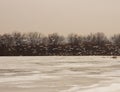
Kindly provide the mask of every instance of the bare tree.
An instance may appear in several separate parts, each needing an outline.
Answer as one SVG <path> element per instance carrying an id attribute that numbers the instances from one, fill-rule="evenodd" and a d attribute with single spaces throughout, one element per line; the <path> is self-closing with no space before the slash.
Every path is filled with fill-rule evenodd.
<path id="1" fill-rule="evenodd" d="M 119 34 L 112 36 L 108 41 L 108 38 L 102 33 L 97 32 L 99 33 L 92 34 L 92 33 L 86 36 L 82 36 L 75 34 L 71 34 L 64 38 L 64 36 L 59 35 L 56 33 L 50 34 L 47 36 L 42 35 L 41 33 L 33 32 L 25 34 L 22 34 L 18 32 L 15 32 L 11 34 L 6 34 L 0 35 L 0 55 L 120 55 L 120 48 L 119 50 L 120 44 L 120 34 Z"/>
<path id="2" fill-rule="evenodd" d="M 98 45 L 102 45 L 108 43 L 109 41 L 105 35 L 103 34 L 105 33 L 98 33 L 100 32 L 93 34 L 92 33 L 86 37 L 85 36 L 85 40 L 86 42 Z"/>
<path id="3" fill-rule="evenodd" d="M 51 45 L 57 45 L 65 43 L 64 42 L 64 37 L 57 34 L 58 33 L 55 33 L 48 35 L 48 44 Z"/>
<path id="4" fill-rule="evenodd" d="M 26 34 L 22 34 L 18 32 L 15 32 L 11 34 L 12 38 L 13 38 L 13 42 L 14 46 L 19 46 L 23 44 L 24 43 L 25 35 Z"/>
<path id="5" fill-rule="evenodd" d="M 11 46 L 13 44 L 13 40 L 12 36 L 8 34 L 5 34 L 1 36 L 0 39 L 0 43 L 4 45 L 5 46 Z"/>
<path id="6" fill-rule="evenodd" d="M 82 40 L 82 38 L 76 34 L 69 34 L 67 40 L 68 38 L 68 43 L 72 45 L 78 45 Z"/>
<path id="7" fill-rule="evenodd" d="M 115 45 L 116 45 L 120 46 L 120 34 L 117 34 L 111 37 L 111 42 Z"/>
<path id="8" fill-rule="evenodd" d="M 31 33 L 27 34 L 27 41 L 31 44 L 35 45 L 35 44 L 39 45 L 42 44 L 43 35 L 41 33 L 33 32 L 29 32 Z"/>

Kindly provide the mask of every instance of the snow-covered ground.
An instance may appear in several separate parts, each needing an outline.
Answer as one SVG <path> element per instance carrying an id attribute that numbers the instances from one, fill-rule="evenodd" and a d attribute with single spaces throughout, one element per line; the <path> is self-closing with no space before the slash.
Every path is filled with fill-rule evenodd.
<path id="1" fill-rule="evenodd" d="M 114 58 L 113 58 L 109 56 L 72 56 L 74 57 L 68 56 L 45 56 L 41 57 L 42 56 L 38 57 L 0 57 L 0 88 L 1 92 L 120 92 L 120 57 Z"/>

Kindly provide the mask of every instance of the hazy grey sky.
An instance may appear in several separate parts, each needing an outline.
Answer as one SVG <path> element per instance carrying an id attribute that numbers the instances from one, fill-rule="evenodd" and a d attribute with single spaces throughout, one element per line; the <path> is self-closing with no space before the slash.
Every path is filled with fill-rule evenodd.
<path id="1" fill-rule="evenodd" d="M 73 33 L 86 34 L 93 32 L 103 32 L 107 34 L 108 35 L 110 35 L 114 33 L 119 33 L 120 31 L 120 0 L 0 0 L 0 33 L 17 31 L 24 32 L 36 31 L 41 32 L 45 34 L 51 33 L 53 32 L 57 32 L 61 34 L 65 34 L 65 35 L 72 32 Z"/>

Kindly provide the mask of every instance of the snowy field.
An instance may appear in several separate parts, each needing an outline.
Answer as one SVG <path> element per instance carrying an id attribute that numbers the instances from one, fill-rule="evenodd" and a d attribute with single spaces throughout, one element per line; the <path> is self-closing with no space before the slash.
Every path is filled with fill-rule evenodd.
<path id="1" fill-rule="evenodd" d="M 73 56 L 75 57 L 67 56 L 46 56 L 42 57 L 0 57 L 0 92 L 120 92 L 120 57 L 114 58 L 106 56 Z"/>

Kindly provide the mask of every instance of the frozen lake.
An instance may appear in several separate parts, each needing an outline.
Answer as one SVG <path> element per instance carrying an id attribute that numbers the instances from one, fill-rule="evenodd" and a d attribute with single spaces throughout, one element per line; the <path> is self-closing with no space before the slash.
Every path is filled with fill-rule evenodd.
<path id="1" fill-rule="evenodd" d="M 38 57 L 0 57 L 0 91 L 3 92 L 120 92 L 120 57 L 114 58 L 106 56 L 73 56 L 75 57 L 67 56 L 46 56 L 40 57 L 42 56 Z"/>

